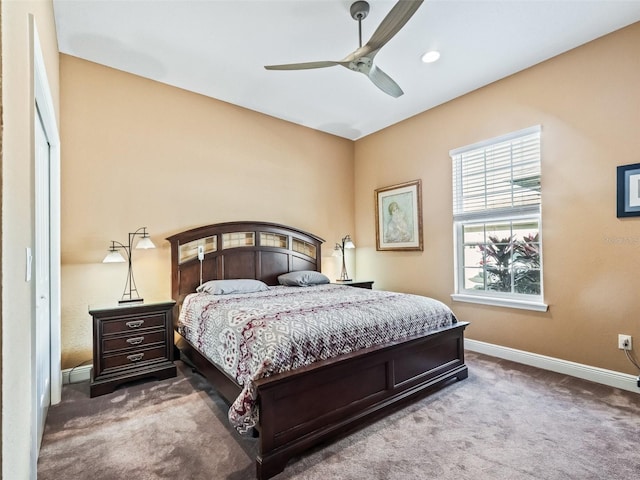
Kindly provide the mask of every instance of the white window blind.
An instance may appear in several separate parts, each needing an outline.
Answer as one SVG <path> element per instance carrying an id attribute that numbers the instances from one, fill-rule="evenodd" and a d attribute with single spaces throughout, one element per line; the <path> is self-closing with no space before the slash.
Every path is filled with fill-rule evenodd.
<path id="1" fill-rule="evenodd" d="M 527 213 L 540 208 L 540 125 L 501 137 L 450 151 L 453 162 L 453 193 L 454 215 L 457 220 L 470 219 L 490 212 L 497 213 L 503 211 Z"/>
<path id="2" fill-rule="evenodd" d="M 450 151 L 453 169 L 454 242 L 455 256 L 455 292 L 452 297 L 456 300 L 526 309 L 547 310 L 543 302 L 541 220 L 541 126 L 535 126 L 502 136 Z"/>

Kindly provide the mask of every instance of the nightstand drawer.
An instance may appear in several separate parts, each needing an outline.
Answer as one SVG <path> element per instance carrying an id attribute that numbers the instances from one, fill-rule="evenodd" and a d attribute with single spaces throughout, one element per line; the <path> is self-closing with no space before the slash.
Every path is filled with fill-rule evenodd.
<path id="1" fill-rule="evenodd" d="M 167 349 L 165 345 L 161 345 L 157 347 L 143 350 L 137 350 L 116 355 L 105 355 L 102 362 L 103 369 L 104 373 L 110 369 L 146 363 L 158 359 L 166 359 L 167 353 Z"/>
<path id="2" fill-rule="evenodd" d="M 103 338 L 103 346 L 102 350 L 104 354 L 134 347 L 145 347 L 157 343 L 164 343 L 166 338 L 165 329 L 158 330 L 137 332 L 137 334 L 118 337 Z"/>
<path id="3" fill-rule="evenodd" d="M 149 314 L 147 315 L 133 316 L 130 318 L 120 318 L 116 320 L 102 321 L 102 335 L 108 335 L 134 331 L 160 327 L 164 327 L 166 318 L 165 314 Z"/>

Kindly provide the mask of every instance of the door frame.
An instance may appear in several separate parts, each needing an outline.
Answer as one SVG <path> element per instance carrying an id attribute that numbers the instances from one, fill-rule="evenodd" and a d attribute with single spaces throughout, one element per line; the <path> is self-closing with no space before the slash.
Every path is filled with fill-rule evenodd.
<path id="1" fill-rule="evenodd" d="M 35 161 L 35 132 L 36 104 L 50 147 L 49 193 L 50 197 L 50 258 L 49 262 L 50 272 L 50 356 L 51 404 L 60 403 L 62 388 L 61 353 L 61 284 L 60 243 L 60 140 L 57 120 L 34 15 L 29 15 L 33 66 L 33 91 L 34 99 L 31 118 L 31 133 L 34 163 Z M 35 357 L 36 339 L 35 314 L 32 319 L 31 351 L 31 380 L 33 399 L 31 419 L 35 429 L 32 442 L 32 462 L 35 454 L 35 463 L 32 467 L 36 468 L 39 438 L 37 438 L 36 411 L 37 398 Z M 32 308 L 35 313 L 35 293 L 32 299 Z"/>

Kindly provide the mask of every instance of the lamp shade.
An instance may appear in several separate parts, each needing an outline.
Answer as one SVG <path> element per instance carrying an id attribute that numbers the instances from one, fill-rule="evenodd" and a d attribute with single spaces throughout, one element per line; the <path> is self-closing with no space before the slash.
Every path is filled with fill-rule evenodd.
<path id="1" fill-rule="evenodd" d="M 135 249 L 154 249 L 155 247 L 154 243 L 151 241 L 150 237 L 146 236 L 142 238 L 141 238 L 136 245 Z"/>
<path id="2" fill-rule="evenodd" d="M 344 240 L 344 248 L 352 249 L 356 248 L 355 245 L 351 239 L 349 235 L 347 235 Z"/>
<path id="3" fill-rule="evenodd" d="M 118 250 L 110 250 L 103 260 L 103 263 L 124 263 L 126 260 Z"/>

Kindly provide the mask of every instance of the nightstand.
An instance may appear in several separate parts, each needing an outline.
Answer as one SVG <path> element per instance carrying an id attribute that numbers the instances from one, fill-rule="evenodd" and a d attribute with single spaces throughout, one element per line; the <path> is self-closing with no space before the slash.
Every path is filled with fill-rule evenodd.
<path id="1" fill-rule="evenodd" d="M 169 301 L 114 305 L 105 307 L 90 307 L 89 313 L 93 318 L 93 365 L 90 388 L 90 397 L 106 394 L 111 392 L 121 384 L 149 377 L 163 379 L 176 376 L 176 367 L 174 363 L 172 312 L 175 302 Z"/>
<path id="2" fill-rule="evenodd" d="M 372 284 L 373 286 L 374 281 L 360 281 L 352 280 L 350 281 L 341 281 L 331 282 L 335 284 L 350 286 L 359 288 L 372 289 Z"/>

